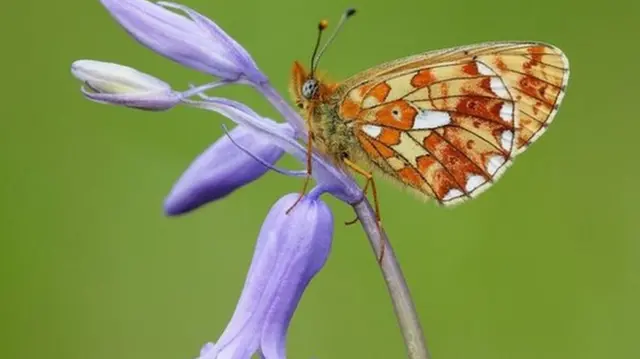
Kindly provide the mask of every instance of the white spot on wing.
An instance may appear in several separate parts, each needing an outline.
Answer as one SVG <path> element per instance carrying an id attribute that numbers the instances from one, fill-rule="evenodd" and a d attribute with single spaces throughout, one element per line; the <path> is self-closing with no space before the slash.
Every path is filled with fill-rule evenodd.
<path id="1" fill-rule="evenodd" d="M 498 77 L 492 77 L 490 81 L 490 85 L 492 92 L 501 98 L 510 99 L 510 95 L 501 79 Z"/>
<path id="2" fill-rule="evenodd" d="M 504 120 L 511 123 L 513 122 L 513 114 L 514 108 L 512 103 L 508 102 L 504 102 L 500 110 L 499 116 Z"/>
<path id="3" fill-rule="evenodd" d="M 464 193 L 458 189 L 452 188 L 454 189 L 449 190 L 442 199 L 442 201 L 448 201 L 454 199 L 463 195 Z"/>
<path id="4" fill-rule="evenodd" d="M 505 162 L 505 158 L 504 157 L 499 155 L 495 155 L 490 158 L 487 163 L 487 172 L 493 176 L 494 175 L 495 175 L 500 168 Z"/>
<path id="5" fill-rule="evenodd" d="M 379 126 L 371 125 L 367 124 L 367 125 L 362 126 L 362 130 L 368 135 L 373 138 L 377 138 L 381 133 L 383 129 Z"/>
<path id="6" fill-rule="evenodd" d="M 476 64 L 478 71 L 481 75 L 489 76 L 493 76 L 496 75 L 494 71 L 490 68 L 484 64 L 480 62 L 477 62 Z"/>
<path id="7" fill-rule="evenodd" d="M 485 182 L 485 178 L 479 175 L 471 175 L 467 180 L 467 184 L 466 182 L 465 188 L 467 192 L 471 192 L 477 188 Z"/>
<path id="8" fill-rule="evenodd" d="M 502 132 L 501 137 L 501 147 L 507 151 L 511 151 L 513 140 L 513 132 L 509 130 L 507 130 Z"/>
<path id="9" fill-rule="evenodd" d="M 414 120 L 413 130 L 430 129 L 441 127 L 447 125 L 451 123 L 451 118 L 448 112 L 434 111 L 425 110 L 418 113 Z"/>

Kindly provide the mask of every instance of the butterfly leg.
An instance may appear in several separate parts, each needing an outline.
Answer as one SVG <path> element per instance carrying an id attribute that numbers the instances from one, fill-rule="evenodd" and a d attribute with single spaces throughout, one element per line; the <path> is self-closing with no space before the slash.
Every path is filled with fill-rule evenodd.
<path id="1" fill-rule="evenodd" d="M 348 226 L 351 225 L 352 225 L 358 222 L 359 218 L 359 217 L 356 216 L 353 220 L 347 221 L 344 222 L 344 224 Z"/>
<path id="2" fill-rule="evenodd" d="M 306 193 L 309 185 L 312 173 L 312 144 L 313 134 L 311 131 L 311 122 L 309 116 L 307 121 L 309 126 L 308 132 L 307 147 L 307 174 L 304 181 L 303 188 L 300 195 L 294 203 L 285 213 L 288 215 L 293 209 L 302 199 Z"/>
<path id="3" fill-rule="evenodd" d="M 367 181 L 366 181 L 362 191 L 363 198 L 367 196 L 368 195 L 368 191 L 370 187 L 370 183 L 372 183 L 372 176 L 371 178 L 367 177 Z M 353 220 L 344 222 L 346 223 L 344 224 L 348 226 L 354 224 L 358 222 L 359 218 L 357 215 L 356 216 Z M 380 212 L 376 211 L 376 218 L 379 222 L 380 220 L 379 213 Z M 373 196 L 376 197 L 378 196 Z"/>
<path id="4" fill-rule="evenodd" d="M 372 173 L 369 172 L 363 169 L 353 162 L 347 158 L 344 158 L 343 160 L 345 164 L 357 173 L 364 176 L 367 180 L 363 189 L 363 197 L 366 196 L 367 191 L 370 185 L 371 188 L 374 202 L 376 220 L 376 225 L 379 232 L 381 232 L 381 224 L 380 209 L 375 182 Z M 381 245 L 380 254 L 378 258 L 378 263 L 381 264 L 384 256 L 385 248 L 385 241 L 382 241 Z M 350 222 L 354 223 L 358 220 L 357 216 L 356 219 Z"/>

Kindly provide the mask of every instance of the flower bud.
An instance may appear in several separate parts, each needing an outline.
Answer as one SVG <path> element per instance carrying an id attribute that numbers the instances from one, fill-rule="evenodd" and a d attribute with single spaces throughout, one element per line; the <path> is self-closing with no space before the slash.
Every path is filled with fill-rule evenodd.
<path id="1" fill-rule="evenodd" d="M 82 91 L 85 96 L 91 100 L 98 102 L 150 110 L 165 110 L 173 107 L 180 102 L 180 95 L 174 92 L 168 84 L 152 76 L 129 67 L 113 63 L 90 60 L 78 60 L 73 63 L 71 67 L 72 74 L 84 84 Z"/>

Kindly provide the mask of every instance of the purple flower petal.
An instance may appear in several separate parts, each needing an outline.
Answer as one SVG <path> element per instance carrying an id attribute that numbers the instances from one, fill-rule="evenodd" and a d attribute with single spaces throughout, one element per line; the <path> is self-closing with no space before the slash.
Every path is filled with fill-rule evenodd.
<path id="1" fill-rule="evenodd" d="M 190 211 L 212 201 L 225 197 L 237 189 L 259 178 L 266 173 L 269 169 L 244 152 L 233 143 L 228 136 L 223 136 L 200 155 L 194 161 L 175 184 L 165 201 L 164 208 L 167 215 L 179 215 Z M 255 155 L 268 163 L 274 163 L 283 156 L 284 151 L 272 143 L 269 139 L 259 135 L 253 130 L 245 126 L 238 126 L 228 133 L 235 142 L 241 145 Z M 283 130 L 293 132 L 289 124 L 280 124 Z"/>
<path id="2" fill-rule="evenodd" d="M 327 205 L 315 196 L 310 195 L 303 198 L 289 215 L 285 213 L 298 199 L 299 194 L 289 194 L 280 199 L 271 209 L 261 229 L 255 251 L 243 290 L 234 313 L 227 327 L 215 345 L 214 349 L 207 352 L 201 359 L 249 359 L 258 349 L 266 359 L 285 359 L 286 336 L 290 321 L 304 291 L 312 279 L 324 265 L 330 252 L 333 233 L 333 217 Z"/>
<path id="3" fill-rule="evenodd" d="M 241 64 L 245 71 L 244 75 L 253 82 L 259 84 L 267 80 L 265 75 L 257 69 L 257 64 L 243 47 L 236 41 L 226 33 L 223 29 L 210 19 L 195 11 L 183 5 L 175 3 L 160 1 L 158 4 L 165 7 L 178 9 L 186 13 L 200 28 L 204 32 L 210 35 L 215 41 L 220 43 L 227 49 L 228 53 L 233 59 L 234 63 Z"/>
<path id="4" fill-rule="evenodd" d="M 286 344 L 286 335 L 290 322 L 304 291 L 311 280 L 325 264 L 331 248 L 331 242 L 333 231 L 333 220 L 330 210 L 323 202 L 305 199 L 298 204 L 291 213 L 288 223 L 282 221 L 281 228 L 285 230 L 287 237 L 286 241 L 295 251 L 288 259 L 287 270 L 279 279 L 279 292 L 265 320 L 265 324 L 262 330 L 261 347 L 262 354 L 266 359 L 285 358 Z M 286 210 L 292 205 L 299 195 L 293 194 L 282 199 L 281 210 Z"/>
<path id="5" fill-rule="evenodd" d="M 163 7 L 145 0 L 101 0 L 103 5 L 128 33 L 143 45 L 168 58 L 190 68 L 229 80 L 237 80 L 244 75 L 251 80 L 260 83 L 267 80 L 265 76 L 255 67 L 255 63 L 250 59 L 248 53 L 217 26 L 212 26 L 210 21 L 205 21 L 205 17 L 186 7 L 179 6 L 182 10 L 187 12 L 192 18 L 179 15 Z M 173 8 L 179 5 L 167 4 Z"/>

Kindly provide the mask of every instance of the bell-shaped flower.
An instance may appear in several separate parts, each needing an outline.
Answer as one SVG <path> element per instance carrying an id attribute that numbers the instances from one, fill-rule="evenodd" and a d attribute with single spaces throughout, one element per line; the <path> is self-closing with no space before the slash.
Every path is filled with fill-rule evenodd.
<path id="1" fill-rule="evenodd" d="M 330 252 L 333 232 L 333 217 L 327 205 L 318 198 L 323 191 L 316 187 L 296 205 L 295 209 L 288 214 L 285 213 L 296 201 L 299 197 L 297 193 L 285 195 L 272 207 L 263 224 L 256 245 L 254 254 L 241 295 L 233 315 L 225 330 L 215 344 L 209 343 L 203 347 L 199 359 L 250 359 L 257 351 L 266 359 L 285 359 L 286 337 L 290 322 L 301 298 L 310 281 L 324 265 Z"/>
<path id="2" fill-rule="evenodd" d="M 180 102 L 181 98 L 180 94 L 174 92 L 168 84 L 152 76 L 129 67 L 113 63 L 90 60 L 77 60 L 71 66 L 71 73 L 84 84 L 82 91 L 85 96 L 92 101 L 148 110 L 165 110 L 173 107 Z"/>
<path id="3" fill-rule="evenodd" d="M 245 125 L 239 125 L 229 132 L 228 136 L 223 136 L 215 142 L 200 155 L 193 162 L 178 180 L 165 200 L 164 208 L 167 215 L 177 215 L 185 213 L 197 208 L 209 202 L 225 197 L 237 189 L 256 180 L 267 172 L 269 168 L 244 151 L 248 151 L 261 160 L 269 164 L 275 164 L 284 154 L 283 149 L 273 144 L 271 140 Z M 293 134 L 293 128 L 288 124 L 277 124 L 282 132 Z"/>
<path id="4" fill-rule="evenodd" d="M 159 2 L 155 4 L 145 0 L 100 0 L 111 14 L 125 29 L 135 39 L 152 50 L 187 67 L 231 81 L 240 80 L 244 78 L 255 83 L 262 83 L 268 80 L 257 68 L 256 64 L 245 49 L 229 36 L 214 22 L 195 11 L 185 6 L 167 2 Z M 184 12 L 186 16 L 180 15 L 166 8 L 172 8 Z"/>

